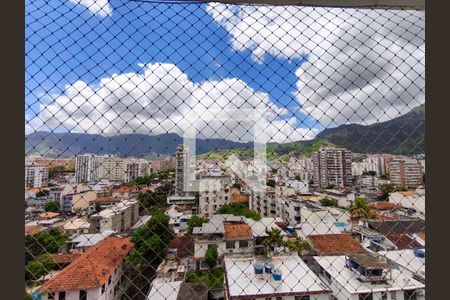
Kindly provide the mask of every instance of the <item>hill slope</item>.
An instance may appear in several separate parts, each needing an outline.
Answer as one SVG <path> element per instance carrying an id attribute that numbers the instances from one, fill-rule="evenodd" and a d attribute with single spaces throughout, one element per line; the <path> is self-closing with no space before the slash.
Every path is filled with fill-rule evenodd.
<path id="1" fill-rule="evenodd" d="M 267 146 L 268 157 L 271 158 L 311 153 L 326 145 L 344 147 L 354 152 L 368 153 L 416 154 L 425 152 L 425 106 L 421 105 L 408 113 L 392 120 L 367 126 L 354 124 L 340 126 L 336 128 L 327 129 L 318 134 L 313 140 L 280 144 L 272 143 Z M 87 153 L 104 154 L 114 154 L 122 156 L 151 157 L 174 154 L 177 146 L 183 142 L 183 138 L 175 134 L 164 134 L 151 136 L 139 134 L 131 134 L 109 137 L 89 134 L 36 132 L 25 137 L 26 146 L 24 151 L 28 155 L 39 155 L 51 157 L 69 157 L 79 154 Z M 241 143 L 219 139 L 196 139 L 197 154 L 209 154 L 202 156 L 222 159 L 232 153 L 247 157 L 251 156 L 252 143 Z"/>

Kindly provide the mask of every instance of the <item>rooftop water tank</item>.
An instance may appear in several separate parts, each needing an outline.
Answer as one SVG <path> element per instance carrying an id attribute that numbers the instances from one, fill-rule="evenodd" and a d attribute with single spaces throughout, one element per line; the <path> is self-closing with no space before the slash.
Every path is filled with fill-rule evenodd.
<path id="1" fill-rule="evenodd" d="M 265 273 L 269 273 L 268 274 L 272 273 L 273 268 L 273 264 L 269 263 L 268 262 L 265 266 Z"/>
<path id="2" fill-rule="evenodd" d="M 281 282 L 282 278 L 282 274 L 281 270 L 277 269 L 275 269 L 274 271 L 273 269 L 272 275 L 272 279 L 276 282 Z"/>
<path id="3" fill-rule="evenodd" d="M 258 262 L 254 264 L 254 268 L 255 274 L 260 275 L 258 274 L 263 274 L 264 272 L 264 265 L 262 263 L 258 263 Z"/>

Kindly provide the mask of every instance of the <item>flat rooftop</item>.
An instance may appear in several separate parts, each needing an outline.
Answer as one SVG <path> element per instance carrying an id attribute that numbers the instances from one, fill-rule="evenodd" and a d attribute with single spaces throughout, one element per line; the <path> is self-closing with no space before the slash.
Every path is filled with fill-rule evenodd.
<path id="1" fill-rule="evenodd" d="M 394 263 L 404 268 L 425 278 L 425 258 L 420 258 L 415 255 L 413 249 L 407 249 L 405 250 L 383 251 L 379 253 L 384 256 L 390 260 Z"/>
<path id="2" fill-rule="evenodd" d="M 317 263 L 330 274 L 333 281 L 337 281 L 342 288 L 347 290 L 349 293 L 354 294 L 374 292 L 393 291 L 403 290 L 424 289 L 425 285 L 407 276 L 397 269 L 391 269 L 391 279 L 388 278 L 385 283 L 381 283 L 361 282 L 353 271 L 346 266 L 346 260 L 344 255 L 341 256 L 315 256 L 314 258 Z"/>
<path id="3" fill-rule="evenodd" d="M 281 256 L 275 256 L 271 259 L 275 269 L 281 270 L 282 274 L 282 280 L 280 285 L 271 285 L 271 279 L 265 279 L 255 276 L 253 264 L 258 261 L 253 257 L 247 257 L 225 256 L 224 260 L 226 276 L 226 287 L 230 295 L 230 299 L 247 298 L 261 298 L 287 295 L 292 296 L 297 296 L 313 294 L 328 294 L 332 292 L 301 259 L 298 255 L 285 255 Z"/>
<path id="4" fill-rule="evenodd" d="M 182 283 L 182 281 L 176 281 L 172 282 L 158 283 L 152 284 L 152 286 L 150 292 L 147 298 L 147 300 L 177 300 L 178 295 L 180 287 Z"/>

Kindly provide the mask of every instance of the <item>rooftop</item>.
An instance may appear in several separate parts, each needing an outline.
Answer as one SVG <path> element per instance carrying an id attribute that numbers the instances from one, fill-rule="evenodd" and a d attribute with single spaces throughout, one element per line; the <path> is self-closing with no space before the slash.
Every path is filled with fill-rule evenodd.
<path id="1" fill-rule="evenodd" d="M 393 265 L 387 262 L 380 256 L 376 254 L 369 252 L 364 252 L 362 253 L 354 253 L 348 254 L 348 258 L 355 262 L 359 265 L 365 269 L 392 269 Z"/>
<path id="2" fill-rule="evenodd" d="M 177 258 L 181 259 L 186 257 L 193 256 L 194 254 L 194 240 L 192 237 L 188 236 L 180 236 L 182 237 L 177 237 L 171 241 L 168 247 L 170 249 L 177 249 Z"/>
<path id="3" fill-rule="evenodd" d="M 328 288 L 309 268 L 300 258 L 298 255 L 284 255 L 282 256 L 273 256 L 272 261 L 274 268 L 282 271 L 282 282 L 277 286 L 272 285 L 270 280 L 265 279 L 255 276 L 253 264 L 257 261 L 254 257 L 244 257 L 226 256 L 224 257 L 226 288 L 230 294 L 230 299 L 247 298 L 252 298 L 256 297 L 261 298 L 287 295 L 292 296 L 299 296 L 304 295 L 330 293 Z"/>
<path id="4" fill-rule="evenodd" d="M 346 267 L 346 256 L 315 256 L 314 258 L 317 263 L 330 275 L 333 280 L 338 282 L 340 286 L 351 294 L 364 293 L 371 293 L 391 291 L 406 290 L 424 289 L 425 285 L 404 274 L 397 269 L 391 269 L 391 279 L 388 279 L 385 283 L 362 282 L 359 280 L 357 274 L 350 269 Z"/>
<path id="5" fill-rule="evenodd" d="M 399 220 L 386 220 L 382 221 L 378 220 L 367 220 L 369 228 L 379 232 L 384 235 L 395 234 L 412 233 L 423 232 L 425 229 L 425 221 L 420 219 L 403 219 Z"/>
<path id="6" fill-rule="evenodd" d="M 256 237 L 264 237 L 268 236 L 268 232 L 275 228 L 281 230 L 281 235 L 287 235 L 287 233 L 283 231 L 279 225 L 276 223 L 284 222 L 283 220 L 279 218 L 264 217 L 259 221 L 255 221 L 252 219 L 247 218 L 246 222 L 250 227 L 252 231 L 253 236 Z"/>
<path id="7" fill-rule="evenodd" d="M 70 240 L 70 242 L 76 244 L 74 248 L 85 247 L 89 247 L 95 245 L 109 236 L 115 232 L 111 230 L 106 230 L 101 233 L 93 234 L 82 234 L 73 236 Z"/>
<path id="8" fill-rule="evenodd" d="M 32 235 L 42 230 L 43 228 L 43 226 L 41 225 L 35 225 L 31 226 L 25 226 L 25 235 Z"/>
<path id="9" fill-rule="evenodd" d="M 422 248 L 422 245 L 412 237 L 410 235 L 406 234 L 390 234 L 392 235 L 387 235 L 387 238 L 396 245 L 399 250 L 417 248 Z"/>
<path id="10" fill-rule="evenodd" d="M 409 249 L 404 250 L 398 250 L 392 251 L 380 252 L 380 254 L 384 256 L 390 260 L 395 264 L 399 265 L 410 271 L 419 275 L 425 278 L 425 258 L 420 258 L 415 255 L 413 250 Z"/>
<path id="11" fill-rule="evenodd" d="M 225 239 L 229 240 L 236 239 L 252 239 L 253 236 L 252 231 L 249 225 L 247 224 L 224 224 L 225 235 Z"/>
<path id="12" fill-rule="evenodd" d="M 133 246 L 132 242 L 127 238 L 109 237 L 86 252 L 70 264 L 55 276 L 47 282 L 40 288 L 40 292 L 53 292 L 86 289 L 99 287 L 104 284 L 111 275 L 122 262 L 131 250 Z"/>
<path id="13" fill-rule="evenodd" d="M 58 264 L 68 264 L 72 262 L 83 254 L 79 253 L 58 253 L 56 254 L 52 254 L 51 256 L 55 263 Z"/>
<path id="14" fill-rule="evenodd" d="M 311 235 L 308 237 L 311 242 L 314 249 L 320 255 L 338 255 L 348 253 L 362 252 L 365 251 L 359 242 L 353 238 L 352 234 L 324 234 L 322 235 Z"/>
<path id="15" fill-rule="evenodd" d="M 177 299 L 182 281 L 173 281 L 175 282 L 153 283 L 149 294 L 146 300 L 177 300 Z"/>
<path id="16" fill-rule="evenodd" d="M 208 298 L 208 288 L 209 287 L 204 284 L 196 283 L 189 283 L 183 282 L 180 287 L 178 296 L 177 300 L 207 300 Z"/>
<path id="17" fill-rule="evenodd" d="M 61 213 L 51 212 L 42 212 L 44 213 L 40 213 L 38 216 L 43 219 L 50 219 L 58 217 L 60 214 Z"/>
<path id="18" fill-rule="evenodd" d="M 378 202 L 372 202 L 368 204 L 369 207 L 374 209 L 381 210 L 392 210 L 399 209 L 400 207 L 400 206 L 394 203 L 381 201 L 376 201 Z"/>

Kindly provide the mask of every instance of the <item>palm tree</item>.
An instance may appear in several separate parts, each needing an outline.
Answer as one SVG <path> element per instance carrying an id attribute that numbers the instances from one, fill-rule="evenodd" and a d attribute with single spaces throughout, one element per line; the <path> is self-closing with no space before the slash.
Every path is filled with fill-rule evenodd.
<path id="1" fill-rule="evenodd" d="M 268 237 L 262 242 L 265 247 L 264 251 L 266 255 L 267 254 L 271 251 L 278 247 L 284 246 L 285 244 L 281 235 L 281 230 L 277 228 L 272 228 L 272 230 L 268 233 Z"/>
<path id="2" fill-rule="evenodd" d="M 354 203 L 350 206 L 349 210 L 351 214 L 352 217 L 357 219 L 362 218 L 372 218 L 372 214 L 370 209 L 366 201 L 363 197 L 357 197 Z"/>

